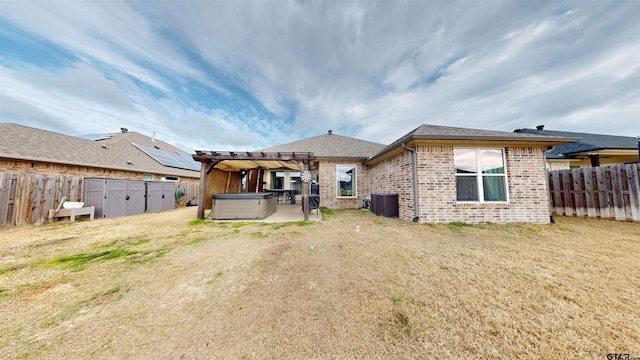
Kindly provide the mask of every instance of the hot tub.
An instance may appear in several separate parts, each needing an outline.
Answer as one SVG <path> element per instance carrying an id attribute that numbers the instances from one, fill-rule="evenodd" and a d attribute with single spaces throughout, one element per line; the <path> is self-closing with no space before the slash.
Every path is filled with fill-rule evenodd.
<path id="1" fill-rule="evenodd" d="M 263 219 L 271 215 L 276 212 L 277 204 L 277 198 L 274 193 L 266 192 L 264 193 L 238 193 L 214 194 L 212 198 L 212 217 L 214 220 L 257 219 Z"/>

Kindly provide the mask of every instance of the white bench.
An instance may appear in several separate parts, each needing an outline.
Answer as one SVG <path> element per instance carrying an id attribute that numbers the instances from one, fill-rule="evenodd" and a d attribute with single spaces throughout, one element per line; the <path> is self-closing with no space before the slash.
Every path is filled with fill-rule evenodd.
<path id="1" fill-rule="evenodd" d="M 57 218 L 62 217 L 70 217 L 70 222 L 74 222 L 76 216 L 89 215 L 91 221 L 94 219 L 94 215 L 95 207 L 91 205 L 91 207 L 74 208 L 68 209 L 61 209 L 56 213 L 56 209 L 49 209 L 49 219 Z"/>

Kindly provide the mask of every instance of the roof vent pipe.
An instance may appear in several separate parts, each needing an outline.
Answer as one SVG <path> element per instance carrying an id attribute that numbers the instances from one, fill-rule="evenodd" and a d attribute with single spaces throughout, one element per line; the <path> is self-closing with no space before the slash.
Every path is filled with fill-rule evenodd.
<path id="1" fill-rule="evenodd" d="M 121 132 L 123 133 L 127 133 L 128 131 L 128 129 L 123 127 L 121 127 Z"/>
<path id="2" fill-rule="evenodd" d="M 328 130 L 328 134 L 331 135 L 332 135 L 333 131 L 332 130 Z"/>
<path id="3" fill-rule="evenodd" d="M 545 125 L 540 125 L 536 126 L 536 129 L 539 130 L 543 130 Z"/>
<path id="4" fill-rule="evenodd" d="M 406 145 L 406 143 L 402 143 L 402 148 L 407 151 L 411 152 L 412 162 L 412 182 L 414 206 L 414 213 L 413 222 L 418 222 L 419 216 L 418 201 L 417 178 L 416 162 L 416 158 L 415 149 L 409 148 Z"/>

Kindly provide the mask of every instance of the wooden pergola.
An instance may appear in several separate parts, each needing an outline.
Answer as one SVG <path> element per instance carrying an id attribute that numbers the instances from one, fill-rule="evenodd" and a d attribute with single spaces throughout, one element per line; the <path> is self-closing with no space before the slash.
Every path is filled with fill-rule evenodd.
<path id="1" fill-rule="evenodd" d="M 197 218 L 204 219 L 205 209 L 206 204 L 209 174 L 215 169 L 228 172 L 235 172 L 239 173 L 241 178 L 251 171 L 258 170 L 256 178 L 260 178 L 265 170 L 293 170 L 302 172 L 313 168 L 316 157 L 310 152 L 244 152 L 222 151 L 204 151 L 198 150 L 192 156 L 195 161 L 201 162 L 200 185 Z M 309 209 L 308 202 L 310 190 L 310 182 L 304 182 L 304 197 L 303 208 L 305 221 L 309 221 Z M 263 190 L 260 182 L 255 188 L 255 192 Z"/>

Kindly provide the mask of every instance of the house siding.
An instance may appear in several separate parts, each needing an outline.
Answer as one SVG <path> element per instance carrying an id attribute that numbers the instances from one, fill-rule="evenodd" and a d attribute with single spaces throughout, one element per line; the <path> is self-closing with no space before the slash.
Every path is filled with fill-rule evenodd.
<path id="1" fill-rule="evenodd" d="M 318 169 L 320 188 L 320 205 L 333 209 L 356 209 L 361 207 L 364 199 L 369 197 L 370 192 L 369 187 L 370 183 L 368 181 L 370 170 L 361 164 L 361 161 L 352 161 L 346 160 L 344 161 L 322 161 L 317 163 Z M 341 164 L 353 164 L 357 166 L 356 174 L 357 198 L 338 198 L 336 195 L 336 165 Z"/>
<path id="2" fill-rule="evenodd" d="M 540 147 L 509 147 L 505 149 L 509 198 L 509 203 L 457 203 L 456 198 L 456 182 L 454 170 L 453 146 L 416 146 L 416 150 L 419 209 L 418 214 L 419 222 L 436 223 L 461 222 L 470 223 L 515 223 L 522 222 L 542 224 L 549 223 L 548 193 L 543 152 Z M 373 193 L 384 192 L 393 192 L 398 194 L 399 202 L 399 217 L 404 220 L 412 220 L 414 216 L 413 202 L 411 157 L 409 152 L 403 152 L 374 165 L 369 169 L 371 189 Z"/>

